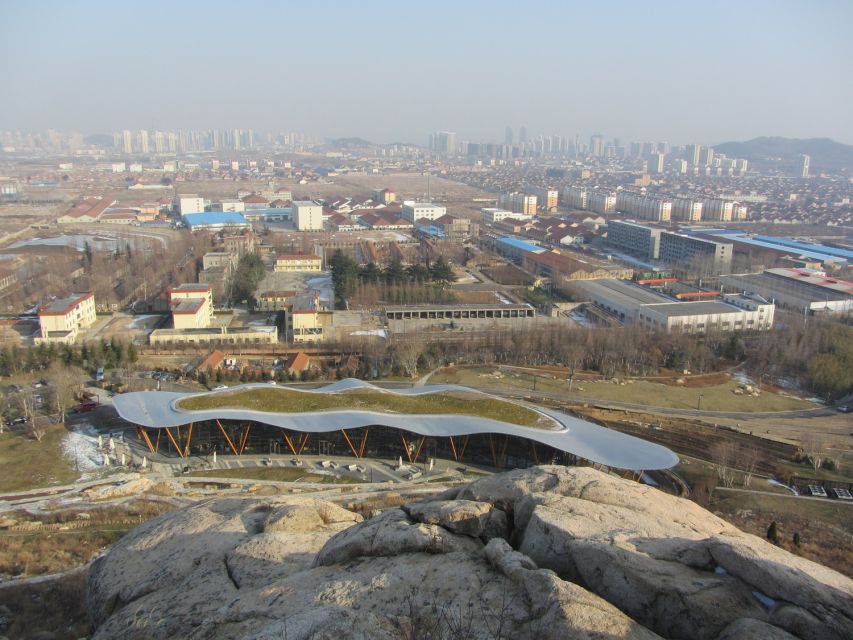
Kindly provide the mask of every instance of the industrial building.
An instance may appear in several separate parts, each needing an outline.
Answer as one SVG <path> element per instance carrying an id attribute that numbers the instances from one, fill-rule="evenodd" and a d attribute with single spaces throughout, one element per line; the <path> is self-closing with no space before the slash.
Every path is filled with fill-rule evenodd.
<path id="1" fill-rule="evenodd" d="M 246 326 L 244 327 L 211 327 L 195 329 L 157 329 L 150 334 L 149 339 L 151 346 L 195 345 L 250 345 L 273 344 L 278 343 L 278 334 L 276 326 Z"/>
<path id="2" fill-rule="evenodd" d="M 820 272 L 789 268 L 774 268 L 766 270 L 761 274 L 738 274 L 722 276 L 720 280 L 725 287 L 736 290 L 759 295 L 765 298 L 774 300 L 779 305 L 810 313 L 853 313 L 853 282 L 828 277 Z"/>
<path id="3" fill-rule="evenodd" d="M 609 279 L 598 279 L 573 282 L 573 288 L 615 320 L 624 324 L 637 324 L 648 329 L 698 334 L 716 331 L 727 332 L 748 330 L 770 330 L 773 326 L 775 306 L 759 296 L 725 295 L 715 300 L 704 300 L 681 302 L 650 289 L 624 280 Z"/>
<path id="4" fill-rule="evenodd" d="M 543 247 L 511 236 L 502 236 L 500 237 L 488 236 L 484 238 L 484 244 L 499 254 L 507 258 L 516 262 L 520 262 L 523 258 L 525 253 L 532 252 L 532 253 L 543 252 L 547 249 Z"/>
<path id="5" fill-rule="evenodd" d="M 251 226 L 248 220 L 240 213 L 218 212 L 207 212 L 203 213 L 189 213 L 182 216 L 183 223 L 187 226 L 190 231 L 211 230 L 216 230 L 230 228 L 248 228 Z"/>
<path id="6" fill-rule="evenodd" d="M 706 263 L 709 269 L 718 274 L 730 271 L 732 262 L 733 248 L 732 244 L 714 241 L 684 234 L 663 231 L 660 236 L 660 259 L 670 264 L 688 264 L 698 261 L 702 261 Z"/>
<path id="7" fill-rule="evenodd" d="M 535 318 L 535 311 L 531 306 L 524 304 L 503 304 L 497 303 L 492 305 L 486 304 L 450 304 L 389 306 L 384 309 L 388 328 L 391 333 L 406 333 L 428 329 L 488 329 L 500 326 L 506 327 L 519 326 Z"/>

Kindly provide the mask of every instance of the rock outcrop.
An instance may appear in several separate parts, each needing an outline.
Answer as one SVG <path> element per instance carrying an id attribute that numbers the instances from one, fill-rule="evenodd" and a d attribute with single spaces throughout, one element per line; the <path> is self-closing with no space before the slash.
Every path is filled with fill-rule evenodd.
<path id="1" fill-rule="evenodd" d="M 360 516 L 331 503 L 299 496 L 208 500 L 149 522 L 128 535 L 92 567 L 87 591 L 96 639 L 355 638 L 386 640 L 405 638 L 596 638 L 805 639 L 853 637 L 853 582 L 836 572 L 790 554 L 735 528 L 692 503 L 591 469 L 548 466 L 490 476 L 428 502 L 405 504 L 362 522 Z"/>

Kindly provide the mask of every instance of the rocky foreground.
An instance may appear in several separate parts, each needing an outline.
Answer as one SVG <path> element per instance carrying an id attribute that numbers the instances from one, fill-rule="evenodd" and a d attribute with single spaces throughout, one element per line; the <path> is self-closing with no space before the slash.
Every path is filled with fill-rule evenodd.
<path id="1" fill-rule="evenodd" d="M 333 503 L 303 497 L 212 499 L 150 521 L 127 536 L 92 567 L 87 596 L 98 639 L 362 639 L 630 638 L 771 639 L 839 640 L 853 637 L 853 581 L 834 571 L 798 557 L 735 528 L 691 502 L 587 468 L 544 466 L 489 477 L 441 495 L 442 499 L 396 507 L 368 520 Z"/>

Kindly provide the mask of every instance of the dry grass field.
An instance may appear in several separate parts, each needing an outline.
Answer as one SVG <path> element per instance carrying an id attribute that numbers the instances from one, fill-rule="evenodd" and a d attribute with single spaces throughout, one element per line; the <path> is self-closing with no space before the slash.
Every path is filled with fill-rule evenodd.
<path id="1" fill-rule="evenodd" d="M 178 408 L 185 410 L 205 410 L 221 408 L 235 408 L 280 413 L 314 412 L 328 410 L 359 410 L 420 415 L 437 415 L 448 414 L 476 416 L 524 426 L 537 427 L 552 426 L 551 422 L 535 411 L 517 404 L 492 398 L 484 398 L 468 394 L 455 394 L 449 393 L 408 396 L 376 391 L 359 390 L 330 394 L 301 392 L 282 388 L 253 388 L 240 391 L 229 392 L 225 391 L 185 398 L 179 401 Z"/>

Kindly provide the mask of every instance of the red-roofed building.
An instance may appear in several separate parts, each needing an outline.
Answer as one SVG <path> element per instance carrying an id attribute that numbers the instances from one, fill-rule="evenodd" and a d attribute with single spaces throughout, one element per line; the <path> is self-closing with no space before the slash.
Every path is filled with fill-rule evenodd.
<path id="1" fill-rule="evenodd" d="M 310 358 L 303 352 L 298 352 L 295 354 L 290 354 L 284 366 L 284 368 L 289 375 L 299 375 L 310 368 Z"/>
<path id="2" fill-rule="evenodd" d="M 55 300 L 39 308 L 40 336 L 34 340 L 36 344 L 73 344 L 76 340 L 80 329 L 95 324 L 96 314 L 94 296 L 92 292 L 71 295 L 70 297 Z"/>
<path id="3" fill-rule="evenodd" d="M 185 283 L 169 289 L 168 294 L 175 329 L 190 329 L 205 328 L 211 325 L 213 313 L 212 291 L 209 284 L 197 283 Z"/>

